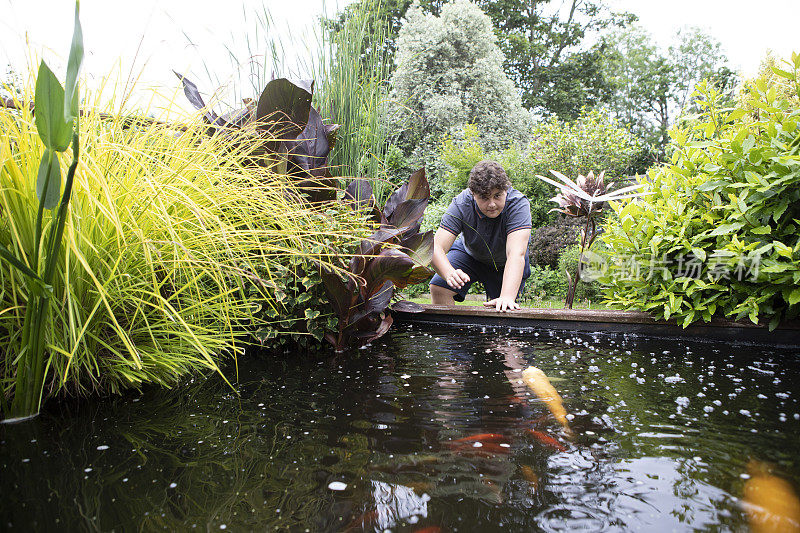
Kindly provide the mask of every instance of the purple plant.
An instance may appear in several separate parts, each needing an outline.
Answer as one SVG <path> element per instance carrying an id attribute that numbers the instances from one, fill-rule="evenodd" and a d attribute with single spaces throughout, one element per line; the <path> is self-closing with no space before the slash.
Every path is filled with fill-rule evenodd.
<path id="1" fill-rule="evenodd" d="M 559 207 L 550 210 L 557 211 L 574 218 L 585 217 L 586 221 L 584 226 L 581 230 L 581 242 L 578 263 L 574 276 L 566 272 L 570 286 L 565 301 L 565 307 L 572 309 L 577 284 L 580 279 L 582 262 L 584 253 L 590 249 L 597 235 L 595 218 L 600 214 L 606 202 L 640 196 L 647 193 L 636 193 L 630 192 L 645 186 L 643 184 L 628 186 L 613 192 L 608 192 L 609 187 L 605 184 L 603 172 L 596 176 L 590 171 L 587 176 L 581 175 L 574 181 L 559 172 L 551 170 L 551 173 L 562 181 L 561 183 L 540 175 L 536 177 L 559 188 L 560 192 L 550 200 L 557 203 Z"/>
<path id="2" fill-rule="evenodd" d="M 430 192 L 424 169 L 420 169 L 403 185 L 392 194 L 382 209 L 378 209 L 369 180 L 357 179 L 350 183 L 345 192 L 345 201 L 353 210 L 370 212 L 377 229 L 369 238 L 360 242 L 358 254 L 352 257 L 347 268 L 341 272 L 323 271 L 323 282 L 339 322 L 337 334 L 326 334 L 326 338 L 338 352 L 369 343 L 386 333 L 392 324 L 392 317 L 389 310 L 394 291 L 429 278 L 433 273 L 428 267 L 432 259 L 433 231 L 419 233 L 420 223 L 429 199 Z M 392 309 L 410 312 L 420 311 L 421 307 L 411 302 L 401 301 L 391 305 Z"/>

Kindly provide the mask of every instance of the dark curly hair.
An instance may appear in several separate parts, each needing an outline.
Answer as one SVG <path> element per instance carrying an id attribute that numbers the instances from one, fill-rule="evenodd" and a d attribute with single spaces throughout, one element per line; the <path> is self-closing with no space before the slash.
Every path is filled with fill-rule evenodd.
<path id="1" fill-rule="evenodd" d="M 483 160 L 476 164 L 470 172 L 468 187 L 475 195 L 488 195 L 492 190 L 497 189 L 505 190 L 509 189 L 511 185 L 510 181 L 501 165 L 494 161 L 490 160 Z"/>

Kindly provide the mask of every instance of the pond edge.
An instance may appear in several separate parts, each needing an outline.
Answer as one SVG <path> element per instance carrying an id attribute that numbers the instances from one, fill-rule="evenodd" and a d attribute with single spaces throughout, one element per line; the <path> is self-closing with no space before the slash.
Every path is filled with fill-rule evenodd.
<path id="1" fill-rule="evenodd" d="M 420 313 L 394 312 L 395 321 L 406 322 L 483 326 L 503 326 L 513 328 L 635 334 L 656 337 L 666 337 L 707 341 L 722 341 L 747 344 L 762 344 L 784 348 L 800 348 L 800 320 L 786 321 L 770 332 L 765 325 L 757 325 L 747 321 L 733 321 L 715 318 L 708 322 L 695 322 L 685 329 L 674 320 L 657 320 L 646 313 L 637 311 L 535 308 L 525 308 L 503 312 L 499 312 L 479 306 L 451 306 L 420 304 L 423 309 Z"/>

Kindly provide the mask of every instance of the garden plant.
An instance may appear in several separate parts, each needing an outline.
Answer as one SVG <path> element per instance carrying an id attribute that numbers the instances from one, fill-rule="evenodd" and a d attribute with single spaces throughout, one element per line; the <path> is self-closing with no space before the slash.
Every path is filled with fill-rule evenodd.
<path id="1" fill-rule="evenodd" d="M 747 318 L 775 329 L 781 320 L 797 317 L 800 309 L 800 140 L 798 98 L 800 94 L 800 55 L 793 54 L 791 61 L 754 81 L 734 108 L 723 107 L 723 95 L 711 84 L 701 84 L 695 96 L 702 111 L 698 117 L 671 131 L 672 162 L 654 168 L 643 179 L 651 195 L 628 203 L 612 203 L 616 216 L 607 220 L 602 238 L 608 248 L 609 257 L 600 280 L 605 285 L 604 296 L 617 308 L 644 310 L 662 319 L 674 318 L 685 327 L 695 321 L 720 316 L 736 319 Z"/>

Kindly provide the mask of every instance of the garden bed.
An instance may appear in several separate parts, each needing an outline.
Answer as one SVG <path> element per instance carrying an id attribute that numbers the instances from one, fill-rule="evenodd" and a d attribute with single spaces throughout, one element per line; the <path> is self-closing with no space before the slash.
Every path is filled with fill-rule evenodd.
<path id="1" fill-rule="evenodd" d="M 709 323 L 699 322 L 684 328 L 672 320 L 656 320 L 646 313 L 633 311 L 570 309 L 528 308 L 501 313 L 481 307 L 463 306 L 421 305 L 425 309 L 420 313 L 395 312 L 396 320 L 402 322 L 421 322 L 439 324 L 456 324 L 483 325 L 555 330 L 640 334 L 656 337 L 672 337 L 702 340 L 766 344 L 783 347 L 800 348 L 800 321 L 787 321 L 771 332 L 766 327 L 746 321 L 733 321 L 715 318 Z"/>

